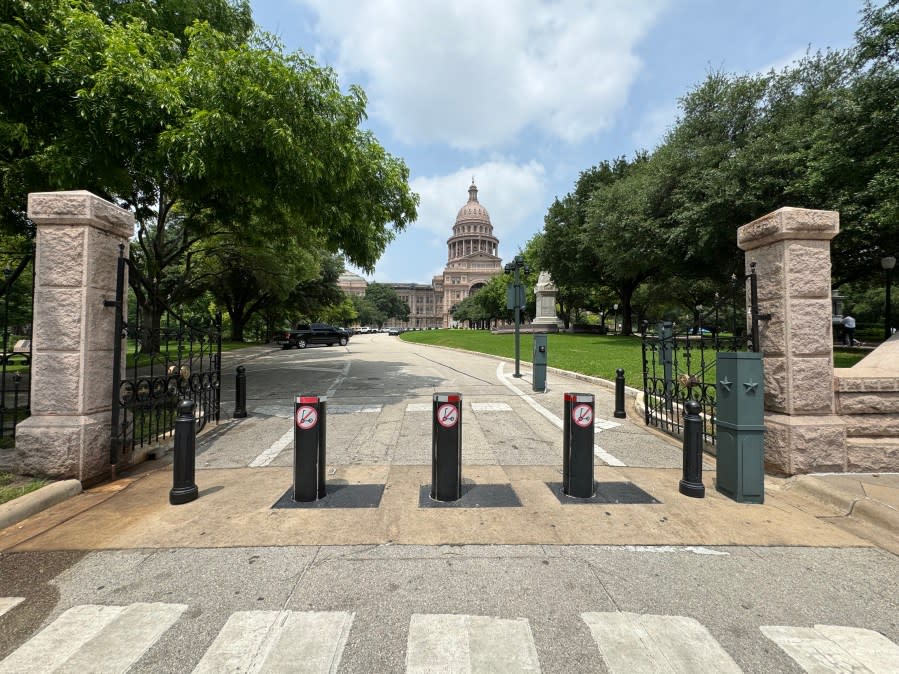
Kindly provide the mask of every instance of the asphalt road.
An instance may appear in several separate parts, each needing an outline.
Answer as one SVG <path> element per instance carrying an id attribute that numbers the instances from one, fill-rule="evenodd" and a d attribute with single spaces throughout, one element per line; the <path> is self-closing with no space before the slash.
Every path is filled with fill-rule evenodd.
<path id="1" fill-rule="evenodd" d="M 238 542 L 264 532 L 243 530 L 307 515 L 301 511 L 257 509 L 252 520 L 239 519 L 240 504 L 228 502 L 232 481 L 290 478 L 293 400 L 299 394 L 328 396 L 328 459 L 338 472 L 418 469 L 429 462 L 432 393 L 456 391 L 463 395 L 463 462 L 469 471 L 553 472 L 560 462 L 562 395 L 574 391 L 596 394 L 596 463 L 600 474 L 675 474 L 681 460 L 678 445 L 645 431 L 639 420 L 614 420 L 612 395 L 595 384 L 549 375 L 549 393 L 531 392 L 526 366 L 524 380 L 511 379 L 512 365 L 496 359 L 410 345 L 381 334 L 354 337 L 347 347 L 260 351 L 246 362 L 249 418 L 222 423 L 198 439 L 197 477 L 234 475 L 225 487 L 204 488 L 196 504 L 134 512 L 128 506 L 152 475 L 113 494 L 84 494 L 98 504 L 79 513 L 62 510 L 0 542 L 0 672 L 49 671 L 214 672 L 225 671 L 408 672 L 533 671 L 552 672 L 717 671 L 776 672 L 899 672 L 899 557 L 821 524 L 775 496 L 764 506 L 737 506 L 718 496 L 678 502 L 674 514 L 683 545 L 642 545 L 647 533 L 626 510 L 654 506 L 621 504 L 560 511 L 559 530 L 573 531 L 582 517 L 610 519 L 618 545 L 508 544 L 503 531 L 491 528 L 483 545 L 340 544 L 341 536 L 361 535 L 334 513 L 333 545 L 302 545 L 302 525 L 279 545 L 247 546 Z M 716 512 L 734 518 L 732 527 L 764 539 L 791 540 L 787 522 L 800 523 L 803 545 L 695 545 L 715 525 Z M 432 540 L 450 539 L 452 522 L 490 521 L 495 508 L 467 513 L 431 512 Z M 419 516 L 414 505 L 390 515 L 410 528 Z M 329 512 L 318 512 L 316 536 L 328 536 Z M 166 545 L 140 543 L 142 531 L 167 541 Z M 233 388 L 225 386 L 223 410 L 233 410 Z M 210 513 L 211 504 L 236 511 Z"/>

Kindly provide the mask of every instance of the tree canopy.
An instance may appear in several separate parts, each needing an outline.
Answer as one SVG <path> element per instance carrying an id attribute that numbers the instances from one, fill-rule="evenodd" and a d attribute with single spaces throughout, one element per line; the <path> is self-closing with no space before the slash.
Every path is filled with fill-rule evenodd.
<path id="1" fill-rule="evenodd" d="M 743 274 L 742 255 L 736 246 L 736 228 L 783 206 L 840 211 L 840 234 L 833 241 L 833 284 L 879 285 L 879 258 L 896 252 L 899 231 L 899 0 L 890 0 L 879 6 L 865 3 L 854 48 L 809 54 L 780 71 L 750 75 L 712 71 L 680 99 L 679 117 L 653 152 L 637 151 L 632 159 L 603 160 L 580 174 L 572 191 L 549 206 L 535 249 L 540 267 L 550 271 L 557 285 L 564 314 L 587 304 L 591 293 L 603 288 L 612 290 L 623 308 L 624 332 L 631 331 L 632 297 L 640 287 L 683 288 L 676 294 L 687 313 L 730 292 L 732 276 Z M 667 312 L 668 299 L 661 299 L 655 308 L 641 305 L 641 311 Z"/>
<path id="2" fill-rule="evenodd" d="M 301 52 L 287 53 L 275 39 L 255 29 L 247 0 L 10 0 L 0 11 L 0 222 L 7 231 L 26 231 L 25 202 L 28 191 L 86 188 L 136 213 L 136 235 L 131 254 L 149 283 L 137 295 L 142 310 L 157 316 L 164 300 L 179 301 L 204 290 L 202 275 L 189 272 L 202 266 L 199 259 L 207 255 L 233 269 L 290 268 L 296 283 L 320 275 L 322 255 L 336 254 L 370 272 L 387 245 L 416 215 L 418 197 L 409 189 L 406 163 L 390 155 L 370 132 L 360 128 L 366 105 L 365 93 L 354 84 L 342 92 L 334 72 Z"/>

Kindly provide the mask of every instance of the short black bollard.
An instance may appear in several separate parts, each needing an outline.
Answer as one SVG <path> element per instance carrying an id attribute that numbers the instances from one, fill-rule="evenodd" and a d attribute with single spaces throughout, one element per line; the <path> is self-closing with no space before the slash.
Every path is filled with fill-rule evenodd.
<path id="1" fill-rule="evenodd" d="M 614 418 L 626 418 L 626 414 L 624 404 L 624 394 L 625 382 L 624 369 L 619 368 L 616 370 L 615 389 L 615 403 Z"/>
<path id="2" fill-rule="evenodd" d="M 195 475 L 196 421 L 194 416 L 195 402 L 189 399 L 182 399 L 178 405 L 178 416 L 175 423 L 173 469 L 173 487 L 170 491 L 169 499 L 171 505 L 185 504 L 194 500 L 198 497 L 198 488 L 194 481 Z"/>
<path id="3" fill-rule="evenodd" d="M 679 484 L 679 492 L 687 496 L 697 498 L 703 498 L 705 494 L 705 489 L 702 483 L 702 450 L 703 436 L 702 427 L 703 421 L 700 416 L 701 406 L 696 400 L 687 400 L 685 404 L 683 455 L 683 478 Z"/>
<path id="4" fill-rule="evenodd" d="M 432 442 L 432 480 L 430 496 L 435 501 L 454 501 L 461 498 L 462 397 L 460 393 L 434 393 L 433 399 Z"/>
<path id="5" fill-rule="evenodd" d="M 311 502 L 326 497 L 326 398 L 317 396 L 297 396 L 295 406 L 295 424 L 294 477 L 293 500 L 297 502 Z"/>
<path id="6" fill-rule="evenodd" d="M 233 418 L 243 418 L 247 417 L 246 404 L 246 374 L 244 365 L 236 367 L 236 396 L 235 409 L 233 414 Z"/>
<path id="7" fill-rule="evenodd" d="M 595 493 L 594 470 L 594 410 L 595 400 L 593 394 L 564 393 L 563 449 L 563 493 L 568 496 L 578 498 L 591 498 Z"/>

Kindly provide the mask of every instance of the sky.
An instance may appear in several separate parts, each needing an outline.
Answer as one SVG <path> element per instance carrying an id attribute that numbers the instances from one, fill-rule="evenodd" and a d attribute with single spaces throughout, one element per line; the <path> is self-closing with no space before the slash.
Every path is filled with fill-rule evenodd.
<path id="1" fill-rule="evenodd" d="M 417 220 L 397 235 L 367 279 L 387 283 L 427 283 L 444 269 L 455 216 L 468 199 L 468 188 L 474 177 L 480 202 L 489 213 L 504 264 L 513 258 L 542 227 L 544 216 L 554 199 L 572 191 L 580 172 L 603 161 L 655 148 L 678 118 L 678 100 L 714 71 L 741 74 L 782 69 L 811 51 L 851 47 L 863 2 L 852 0 L 251 0 L 255 23 L 279 38 L 288 51 L 301 50 L 335 71 L 343 90 L 356 83 L 366 91 L 368 119 L 364 122 L 390 154 L 402 158 L 410 169 L 410 188 L 421 196 Z"/>

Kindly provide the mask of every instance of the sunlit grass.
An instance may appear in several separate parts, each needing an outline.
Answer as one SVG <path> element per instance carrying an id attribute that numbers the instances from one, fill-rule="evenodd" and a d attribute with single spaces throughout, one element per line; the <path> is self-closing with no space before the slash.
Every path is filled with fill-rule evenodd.
<path id="1" fill-rule="evenodd" d="M 643 387 L 641 337 L 634 336 L 576 334 L 561 333 L 547 335 L 548 366 L 614 381 L 617 368 L 624 368 L 626 385 L 636 388 Z M 457 348 L 510 358 L 514 358 L 514 334 L 495 334 L 481 330 L 429 330 L 402 333 L 401 338 L 407 341 Z M 837 348 L 834 353 L 834 367 L 851 367 L 867 354 L 854 350 L 844 350 Z M 523 332 L 520 336 L 520 361 L 532 362 L 533 335 Z M 714 371 L 710 371 L 706 379 L 714 382 Z"/>

